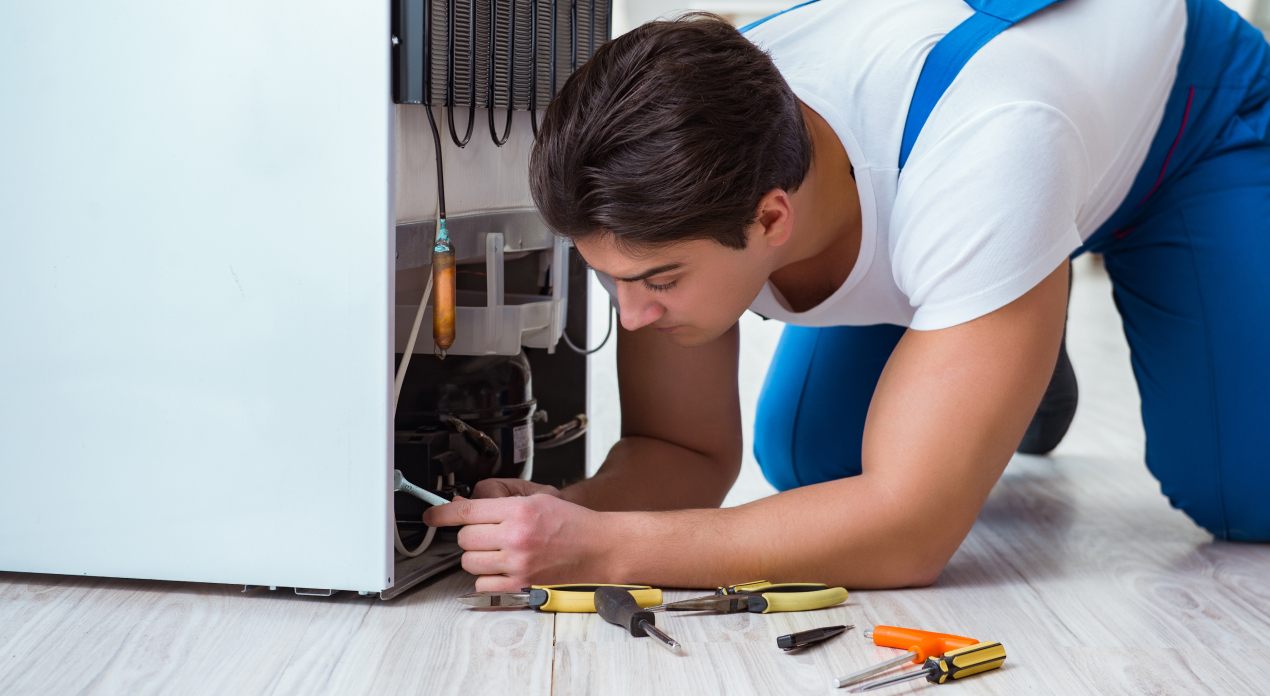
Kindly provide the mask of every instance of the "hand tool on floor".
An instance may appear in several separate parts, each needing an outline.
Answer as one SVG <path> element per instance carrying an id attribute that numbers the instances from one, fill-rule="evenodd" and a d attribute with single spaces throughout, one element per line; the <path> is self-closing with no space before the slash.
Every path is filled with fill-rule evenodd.
<path id="1" fill-rule="evenodd" d="M 650 608 L 650 611 L 707 611 L 721 613 L 735 613 L 739 612 L 766 613 L 815 610 L 836 606 L 847 599 L 848 591 L 841 587 L 832 587 L 819 583 L 787 583 L 775 584 L 764 580 L 718 588 L 714 594 L 669 603 Z"/>
<path id="2" fill-rule="evenodd" d="M 1002 643 L 986 641 L 969 646 L 948 651 L 941 657 L 929 657 L 919 670 L 885 678 L 856 687 L 853 692 L 864 692 L 923 677 L 933 684 L 943 684 L 951 680 L 960 679 L 1001 667 L 1006 658 L 1006 653 Z"/>
<path id="3" fill-rule="evenodd" d="M 943 655 L 948 651 L 970 646 L 980 642 L 975 638 L 893 626 L 879 625 L 864 633 L 865 637 L 871 639 L 877 646 L 907 650 L 904 655 L 888 660 L 835 680 L 835 686 L 841 688 L 862 682 L 873 676 L 908 663 L 922 664 L 927 659 Z"/>
<path id="4" fill-rule="evenodd" d="M 839 625 L 825 627 L 779 636 L 777 642 L 778 647 L 786 651 L 794 651 L 810 645 L 830 639 L 853 628 L 853 625 Z"/>
<path id="5" fill-rule="evenodd" d="M 608 586 L 595 590 L 595 604 L 598 614 L 608 622 L 627 629 L 635 637 L 651 636 L 661 645 L 677 655 L 680 651 L 680 644 L 655 626 L 655 619 L 652 613 L 640 607 L 631 591 L 623 588 Z"/>
<path id="6" fill-rule="evenodd" d="M 596 613 L 595 592 L 604 587 L 618 588 L 630 596 L 639 608 L 655 605 L 662 601 L 662 590 L 645 585 L 565 584 L 535 585 L 518 592 L 472 592 L 459 597 L 459 602 L 481 608 L 508 607 L 528 607 L 547 612 L 574 613 Z"/>

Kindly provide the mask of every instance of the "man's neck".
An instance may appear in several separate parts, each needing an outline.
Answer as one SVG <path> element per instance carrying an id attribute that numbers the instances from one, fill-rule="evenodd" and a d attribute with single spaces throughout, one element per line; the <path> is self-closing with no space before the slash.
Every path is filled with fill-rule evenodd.
<path id="1" fill-rule="evenodd" d="M 811 168 L 801 187 L 791 196 L 795 209 L 795 227 L 786 258 L 770 277 L 795 311 L 805 311 L 827 298 L 847 279 L 858 258 L 861 235 L 861 216 L 858 196 L 849 158 L 838 136 L 822 117 L 804 105 L 803 112 L 812 142 L 814 155 Z"/>

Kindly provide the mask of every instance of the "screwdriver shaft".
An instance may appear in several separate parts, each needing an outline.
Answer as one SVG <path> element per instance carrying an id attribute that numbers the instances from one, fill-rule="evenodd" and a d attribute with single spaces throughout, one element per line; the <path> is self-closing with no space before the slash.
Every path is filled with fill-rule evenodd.
<path id="1" fill-rule="evenodd" d="M 913 652 L 908 652 L 901 656 L 872 666 L 851 674 L 835 679 L 835 688 L 842 688 L 859 683 L 875 675 L 912 661 L 918 656 Z"/>
<path id="2" fill-rule="evenodd" d="M 918 670 L 886 678 L 857 687 L 851 690 L 853 692 L 865 692 L 902 682 L 925 677 L 931 672 L 926 667 Z"/>
<path id="3" fill-rule="evenodd" d="M 639 627 L 657 641 L 661 645 L 673 653 L 679 654 L 680 650 L 680 643 L 667 634 L 656 627 L 652 622 L 646 621 L 640 621 Z"/>

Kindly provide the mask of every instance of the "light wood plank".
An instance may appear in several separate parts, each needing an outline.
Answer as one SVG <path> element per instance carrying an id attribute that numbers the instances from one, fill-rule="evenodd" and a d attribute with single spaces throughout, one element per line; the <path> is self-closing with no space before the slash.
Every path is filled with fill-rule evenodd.
<path id="1" fill-rule="evenodd" d="M 226 586 L 1 574 L 0 587 L 0 692 L 4 694 L 363 694 L 486 693 L 548 694 L 550 690 L 552 616 L 527 611 L 478 614 L 462 610 L 453 596 L 470 588 L 471 577 L 457 572 L 390 602 L 345 593 L 331 598 L 296 597 L 288 591 L 243 593 Z"/>

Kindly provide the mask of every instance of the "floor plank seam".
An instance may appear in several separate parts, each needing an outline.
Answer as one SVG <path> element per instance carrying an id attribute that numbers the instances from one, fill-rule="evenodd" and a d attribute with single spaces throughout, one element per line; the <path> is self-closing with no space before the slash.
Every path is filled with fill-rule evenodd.
<path id="1" fill-rule="evenodd" d="M 551 637 L 551 659 L 549 669 L 549 694 L 554 695 L 556 692 L 555 685 L 556 663 L 556 659 L 558 647 L 557 636 L 557 631 L 559 618 L 556 614 L 552 614 L 551 619 L 552 628 Z"/>

